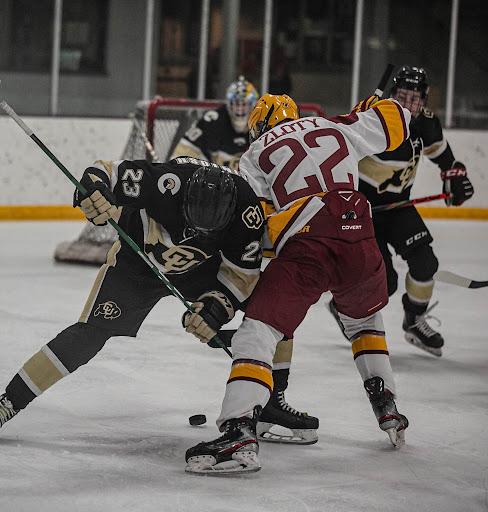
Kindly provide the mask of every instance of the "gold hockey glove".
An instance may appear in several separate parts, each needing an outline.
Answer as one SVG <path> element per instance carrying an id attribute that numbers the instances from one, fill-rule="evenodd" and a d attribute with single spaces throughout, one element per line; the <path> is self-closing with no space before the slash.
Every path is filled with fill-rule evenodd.
<path id="1" fill-rule="evenodd" d="M 193 312 L 188 311 L 183 314 L 182 319 L 182 324 L 186 331 L 194 335 L 203 343 L 208 343 L 215 335 L 220 328 L 234 317 L 235 312 L 232 304 L 224 293 L 217 291 L 210 291 L 201 295 L 196 302 L 192 304 Z"/>
<path id="2" fill-rule="evenodd" d="M 89 221 L 96 225 L 103 225 L 107 224 L 108 219 L 112 218 L 117 212 L 116 200 L 115 196 L 106 183 L 99 177 L 94 174 L 89 173 L 85 173 L 80 182 L 87 189 L 87 196 L 83 196 L 77 188 L 75 192 L 73 206 L 79 206 Z"/>

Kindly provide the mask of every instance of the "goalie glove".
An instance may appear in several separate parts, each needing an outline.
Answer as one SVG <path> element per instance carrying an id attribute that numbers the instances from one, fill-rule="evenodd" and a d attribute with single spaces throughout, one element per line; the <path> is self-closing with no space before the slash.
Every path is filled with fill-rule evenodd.
<path id="1" fill-rule="evenodd" d="M 89 172 L 85 172 L 80 182 L 84 186 L 87 191 L 87 196 L 83 195 L 78 189 L 75 190 L 73 202 L 74 207 L 79 206 L 89 221 L 96 225 L 106 225 L 108 220 L 114 216 L 117 211 L 116 200 L 115 196 L 106 183 L 98 176 Z"/>
<path id="2" fill-rule="evenodd" d="M 467 176 L 467 172 L 465 167 L 462 163 L 455 161 L 452 169 L 445 170 L 441 172 L 441 178 L 443 181 L 443 192 L 447 194 L 451 194 L 450 198 L 445 199 L 446 206 L 460 206 L 473 195 L 474 191 L 472 184 Z"/>
<path id="3" fill-rule="evenodd" d="M 379 101 L 379 97 L 376 95 L 372 95 L 360 102 L 354 107 L 353 108 L 351 112 L 356 112 L 354 113 L 366 111 L 373 106 L 373 105 Z"/>
<path id="4" fill-rule="evenodd" d="M 217 331 L 234 317 L 235 312 L 232 304 L 226 295 L 218 291 L 210 291 L 201 295 L 196 302 L 192 304 L 193 312 L 188 311 L 183 314 L 182 319 L 182 324 L 186 331 L 194 335 L 203 343 L 207 343 L 215 336 Z"/>

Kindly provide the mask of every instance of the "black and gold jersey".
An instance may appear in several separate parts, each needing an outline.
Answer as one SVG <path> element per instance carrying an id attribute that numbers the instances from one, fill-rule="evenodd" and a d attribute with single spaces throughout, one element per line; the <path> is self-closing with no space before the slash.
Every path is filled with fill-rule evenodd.
<path id="1" fill-rule="evenodd" d="M 412 186 L 415 179 L 421 157 L 425 155 L 443 170 L 451 168 L 454 162 L 454 157 L 451 149 L 444 137 L 440 121 L 435 114 L 425 108 L 422 113 L 410 123 L 410 136 L 395 150 L 369 156 L 359 162 L 359 189 L 368 199 L 372 205 L 388 204 L 402 200 L 409 199 Z"/>
<path id="2" fill-rule="evenodd" d="M 258 199 L 246 180 L 236 171 L 223 167 L 233 178 L 237 191 L 237 203 L 233 218 L 220 238 L 206 242 L 195 236 L 194 232 L 186 226 L 183 215 L 183 201 L 188 180 L 199 166 L 218 166 L 215 164 L 189 157 L 179 157 L 167 163 L 151 163 L 145 160 L 127 161 L 98 161 L 85 171 L 98 176 L 108 184 L 116 196 L 118 206 L 124 206 L 119 225 L 144 251 L 153 264 L 168 277 L 199 272 L 199 267 L 212 259 L 218 258 L 220 263 L 217 279 L 222 291 L 229 297 L 236 307 L 248 298 L 259 277 L 262 255 L 262 237 L 264 229 L 264 215 Z"/>
<path id="3" fill-rule="evenodd" d="M 243 153 L 249 147 L 248 133 L 237 133 L 234 129 L 225 105 L 223 105 L 217 109 L 207 111 L 199 121 L 192 125 L 179 142 L 173 153 L 172 157 L 183 156 L 190 156 L 203 159 L 208 160 L 217 164 L 227 166 L 233 169 L 237 168 L 238 162 Z"/>

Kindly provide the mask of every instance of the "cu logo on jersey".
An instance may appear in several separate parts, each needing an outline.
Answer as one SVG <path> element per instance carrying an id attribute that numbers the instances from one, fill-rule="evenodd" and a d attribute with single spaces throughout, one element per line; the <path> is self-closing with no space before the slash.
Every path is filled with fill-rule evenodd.
<path id="1" fill-rule="evenodd" d="M 244 223 L 248 228 L 255 229 L 259 229 L 262 225 L 264 221 L 264 218 L 262 214 L 261 209 L 257 206 L 249 206 L 242 214 L 242 219 Z"/>
<path id="2" fill-rule="evenodd" d="M 383 182 L 378 185 L 377 190 L 379 194 L 386 192 L 389 186 L 399 189 L 403 191 L 405 188 L 415 176 L 418 163 L 419 163 L 420 155 L 416 154 L 414 158 L 409 161 L 406 167 L 393 172 L 392 176 Z"/>
<path id="3" fill-rule="evenodd" d="M 170 191 L 171 194 L 174 195 L 179 191 L 181 187 L 181 183 L 180 179 L 176 174 L 172 173 L 166 173 L 159 178 L 157 183 L 159 191 L 164 195 L 166 191 Z"/>
<path id="4" fill-rule="evenodd" d="M 152 253 L 155 259 L 163 268 L 166 273 L 182 273 L 187 271 L 192 267 L 201 263 L 209 257 L 204 252 L 194 247 L 188 246 L 182 246 L 168 247 L 158 241 L 156 244 L 145 244 L 145 251 L 147 254 Z"/>
<path id="5" fill-rule="evenodd" d="M 107 320 L 112 320 L 121 316 L 121 310 L 114 301 L 108 301 L 99 305 L 95 311 L 94 316 L 104 315 L 102 316 Z"/>

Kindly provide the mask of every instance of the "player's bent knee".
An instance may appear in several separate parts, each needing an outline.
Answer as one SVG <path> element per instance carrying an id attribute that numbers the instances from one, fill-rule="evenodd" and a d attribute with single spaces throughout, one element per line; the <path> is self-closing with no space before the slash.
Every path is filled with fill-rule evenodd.
<path id="1" fill-rule="evenodd" d="M 438 260 L 433 251 L 432 247 L 429 245 L 423 245 L 418 247 L 410 254 L 406 258 L 409 268 L 409 272 L 412 277 L 413 278 L 418 281 L 427 281 L 431 280 L 433 276 L 438 269 L 439 265 Z"/>
<path id="2" fill-rule="evenodd" d="M 48 344 L 48 346 L 69 372 L 72 372 L 82 365 L 87 363 L 91 359 L 102 349 L 106 342 L 112 335 L 109 331 L 100 328 L 89 324 L 79 322 L 70 326 L 61 332 L 52 340 Z"/>
<path id="3" fill-rule="evenodd" d="M 380 310 L 372 315 L 362 318 L 356 319 L 340 313 L 339 314 L 342 323 L 344 327 L 344 332 L 347 338 L 352 342 L 366 332 L 371 332 L 384 333 L 384 325 L 382 315 Z"/>

